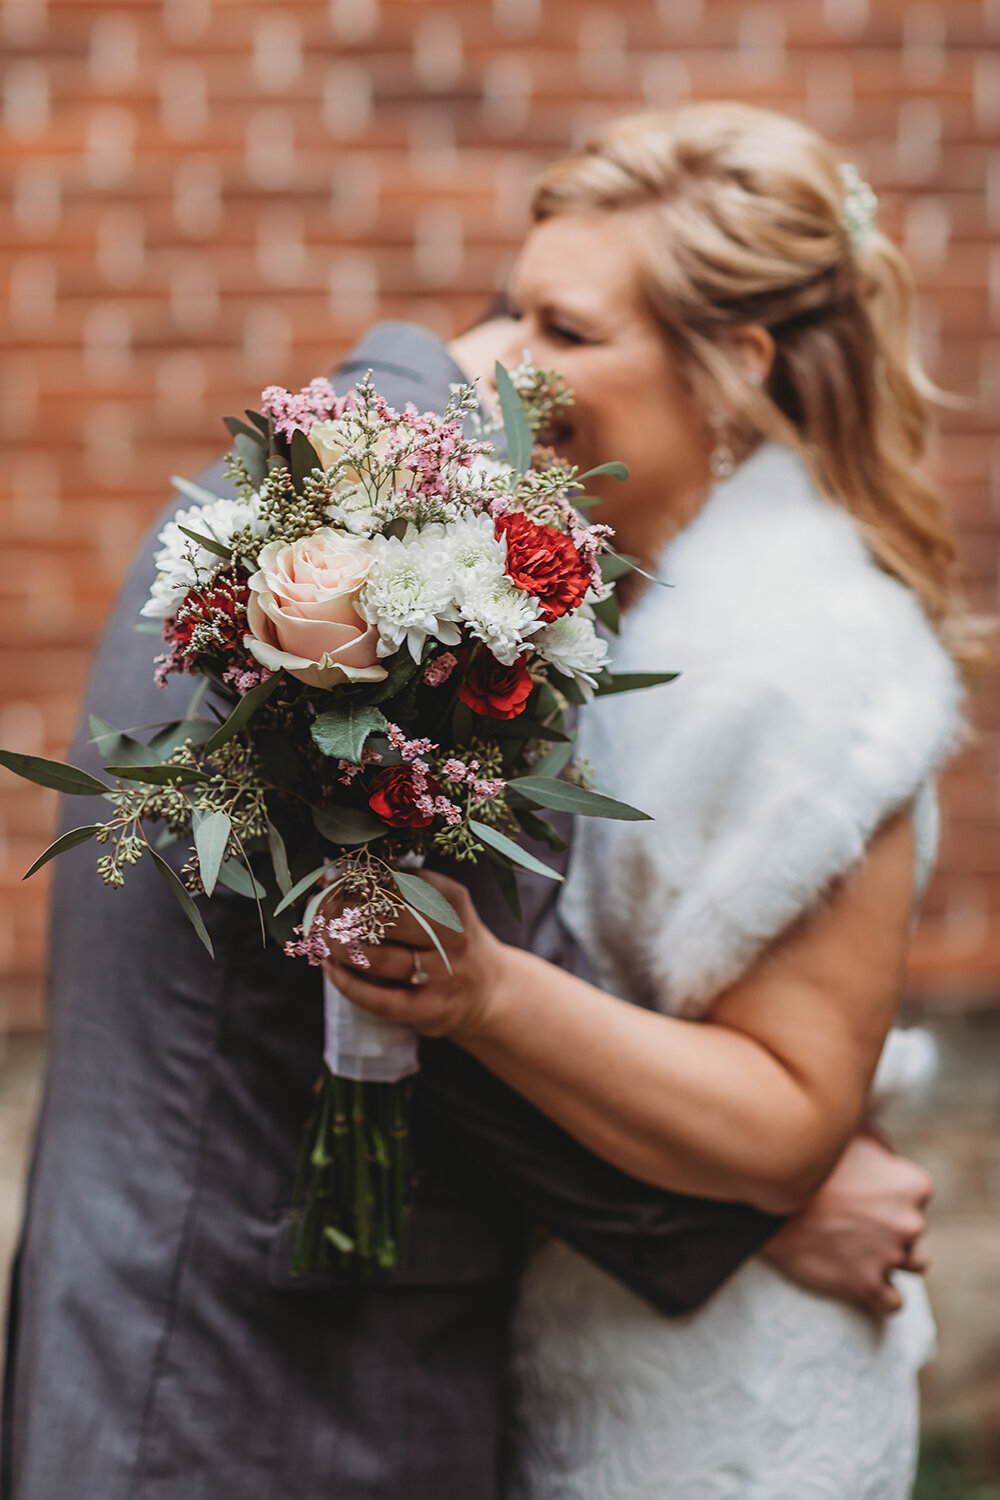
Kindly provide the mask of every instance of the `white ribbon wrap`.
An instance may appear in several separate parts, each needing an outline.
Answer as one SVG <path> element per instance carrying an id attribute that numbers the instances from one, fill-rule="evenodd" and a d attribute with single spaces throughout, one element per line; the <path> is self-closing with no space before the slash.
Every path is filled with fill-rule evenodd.
<path id="1" fill-rule="evenodd" d="M 357 1081 L 389 1083 L 397 1082 L 419 1071 L 417 1034 L 407 1025 L 371 1015 L 346 999 L 324 974 L 325 1047 L 324 1059 L 332 1074 Z"/>

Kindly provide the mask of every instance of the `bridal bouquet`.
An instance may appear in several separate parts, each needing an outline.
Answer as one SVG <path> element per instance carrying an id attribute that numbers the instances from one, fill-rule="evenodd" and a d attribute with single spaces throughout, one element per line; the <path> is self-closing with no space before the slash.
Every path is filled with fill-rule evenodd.
<path id="1" fill-rule="evenodd" d="M 392 410 L 367 378 L 341 396 L 322 378 L 295 394 L 273 385 L 263 392 L 262 411 L 226 421 L 235 443 L 228 465 L 236 498 L 217 497 L 182 479 L 174 482 L 189 502 L 161 531 L 157 576 L 142 612 L 164 636 L 157 680 L 183 672 L 199 679 L 187 716 L 141 740 L 93 717 L 91 726 L 109 781 L 60 763 L 0 750 L 0 762 L 29 779 L 73 795 L 99 795 L 111 806 L 107 820 L 72 829 L 47 848 L 28 873 L 67 848 L 93 838 L 103 881 L 116 888 L 141 856 L 152 860 L 211 953 L 212 945 L 197 902 L 222 884 L 256 902 L 262 928 L 290 954 L 320 965 L 334 942 L 346 945 L 358 966 L 405 909 L 444 955 L 432 924 L 461 927 L 451 905 L 416 872 L 425 859 L 488 860 L 516 912 L 516 869 L 560 878 L 518 843 L 519 833 L 563 847 L 540 808 L 623 819 L 646 815 L 589 789 L 573 765 L 567 712 L 594 694 L 667 680 L 664 672 L 611 678 L 593 615 L 613 610 L 609 580 L 627 565 L 611 551 L 609 528 L 587 524 L 579 508 L 585 481 L 600 471 L 626 477 L 620 464 L 580 474 L 533 441 L 565 396 L 547 373 L 496 367 L 507 454 L 465 431 L 478 403 L 473 387 L 456 387 L 444 415 Z M 326 982 L 326 1069 L 306 1138 L 296 1194 L 295 1270 L 319 1269 L 339 1257 L 370 1268 L 396 1265 L 404 1247 L 408 1197 L 407 1079 L 418 1069 L 415 1035 L 350 1007 Z M 165 848 L 188 840 L 188 856 L 168 863 Z"/>

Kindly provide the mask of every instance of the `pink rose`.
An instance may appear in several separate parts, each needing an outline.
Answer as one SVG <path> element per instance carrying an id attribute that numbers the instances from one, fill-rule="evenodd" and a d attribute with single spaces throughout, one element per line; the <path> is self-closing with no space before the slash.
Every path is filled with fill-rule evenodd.
<path id="1" fill-rule="evenodd" d="M 251 632 L 244 639 L 245 646 L 259 662 L 273 671 L 283 670 L 312 687 L 329 688 L 347 681 L 378 681 L 387 675 L 377 659 L 378 632 L 360 618 L 355 603 L 373 560 L 372 543 L 328 526 L 291 544 L 269 542 L 258 556 L 259 571 L 249 578 L 248 624 Z"/>

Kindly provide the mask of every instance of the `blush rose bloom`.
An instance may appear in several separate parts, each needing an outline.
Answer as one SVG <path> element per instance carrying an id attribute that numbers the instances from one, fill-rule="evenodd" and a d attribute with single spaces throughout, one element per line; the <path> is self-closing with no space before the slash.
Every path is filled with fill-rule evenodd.
<path id="1" fill-rule="evenodd" d="M 327 526 L 291 544 L 272 542 L 264 547 L 258 557 L 259 571 L 249 578 L 248 622 L 250 631 L 243 643 L 257 661 L 274 672 L 282 669 L 311 687 L 329 688 L 348 681 L 378 681 L 388 675 L 377 659 L 378 631 L 360 618 L 355 603 L 375 555 L 371 543 Z"/>

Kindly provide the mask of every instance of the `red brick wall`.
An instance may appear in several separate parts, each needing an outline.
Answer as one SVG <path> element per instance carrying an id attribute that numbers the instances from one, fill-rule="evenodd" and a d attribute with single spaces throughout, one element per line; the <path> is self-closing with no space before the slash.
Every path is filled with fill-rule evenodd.
<path id="1" fill-rule="evenodd" d="M 3 397 L 0 745 L 58 755 L 73 723 L 89 652 L 131 550 L 164 497 L 170 472 L 192 472 L 220 446 L 220 415 L 243 408 L 268 380 L 296 385 L 328 366 L 373 317 L 412 317 L 448 333 L 472 317 L 502 279 L 524 226 L 525 189 L 533 171 L 608 113 L 692 97 L 735 96 L 799 113 L 835 138 L 878 187 L 885 222 L 903 241 L 919 278 L 923 346 L 935 377 L 978 403 L 942 417 L 933 459 L 961 525 L 964 566 L 978 605 L 996 605 L 1000 443 L 993 431 L 1000 402 L 1000 6 L 997 0 L 904 4 L 897 0 L 620 0 L 614 5 L 581 0 L 163 0 L 0 0 L 3 114 L 0 284 L 6 288 Z M 1000 993 L 1000 709 L 987 687 L 975 706 L 980 738 L 947 778 L 944 853 L 916 948 L 913 982 L 949 998 Z M 22 888 L 19 876 L 50 834 L 53 800 L 0 772 L 0 964 L 7 975 L 2 1005 L 15 1025 L 39 1022 L 45 879 Z"/>

